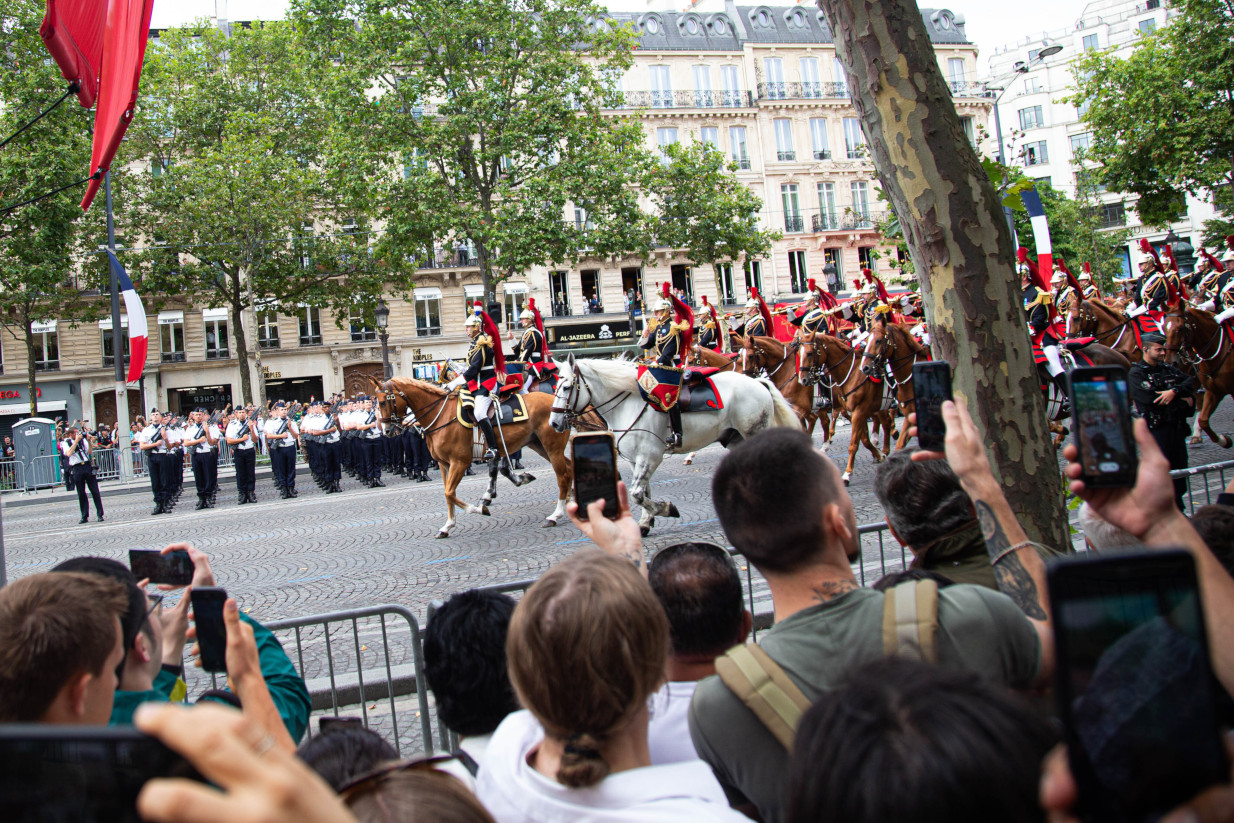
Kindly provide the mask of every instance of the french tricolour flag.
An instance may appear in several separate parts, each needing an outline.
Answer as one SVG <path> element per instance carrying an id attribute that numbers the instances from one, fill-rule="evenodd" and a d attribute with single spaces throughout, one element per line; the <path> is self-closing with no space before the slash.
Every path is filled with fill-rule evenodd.
<path id="1" fill-rule="evenodd" d="M 127 273 L 112 251 L 108 248 L 107 253 L 111 270 L 116 278 L 128 319 L 128 330 L 130 345 L 130 355 L 127 382 L 134 382 L 141 378 L 146 360 L 148 348 L 148 329 L 144 307 Z"/>
<path id="2" fill-rule="evenodd" d="M 1021 192 L 1021 199 L 1025 207 L 1033 229 L 1038 260 L 1040 275 L 1046 284 L 1047 291 L 1053 274 L 1052 246 L 1047 219 L 1039 193 L 1034 187 Z"/>

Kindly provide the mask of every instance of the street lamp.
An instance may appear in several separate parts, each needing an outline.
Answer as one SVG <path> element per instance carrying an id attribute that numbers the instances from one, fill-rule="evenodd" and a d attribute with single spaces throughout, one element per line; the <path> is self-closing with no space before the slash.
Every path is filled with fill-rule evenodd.
<path id="1" fill-rule="evenodd" d="M 823 272 L 828 286 L 828 291 L 833 294 L 837 294 L 839 285 L 836 281 L 837 275 L 837 267 L 832 263 L 828 262 L 823 268 Z"/>
<path id="2" fill-rule="evenodd" d="M 382 350 L 383 377 L 386 381 L 392 378 L 392 367 L 389 361 L 388 344 L 389 335 L 388 326 L 390 311 L 384 299 L 380 299 L 374 310 L 374 315 Z"/>

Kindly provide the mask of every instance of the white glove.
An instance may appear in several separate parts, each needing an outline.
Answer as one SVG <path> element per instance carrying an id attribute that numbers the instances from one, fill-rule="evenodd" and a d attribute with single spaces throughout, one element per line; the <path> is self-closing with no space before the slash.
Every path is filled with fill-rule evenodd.
<path id="1" fill-rule="evenodd" d="M 459 376 L 453 380 L 446 386 L 447 390 L 451 391 L 461 386 L 466 382 L 463 376 Z"/>
<path id="2" fill-rule="evenodd" d="M 1147 307 L 1140 305 L 1132 305 L 1126 312 L 1126 316 L 1129 318 L 1134 318 L 1144 314 L 1147 312 Z"/>
<path id="3" fill-rule="evenodd" d="M 1234 317 L 1234 307 L 1222 311 L 1213 318 L 1218 323 L 1222 323 Z"/>
<path id="4" fill-rule="evenodd" d="M 1203 303 L 1198 305 L 1197 308 L 1206 311 L 1214 311 L 1216 302 L 1214 298 L 1214 300 L 1209 300 Z"/>

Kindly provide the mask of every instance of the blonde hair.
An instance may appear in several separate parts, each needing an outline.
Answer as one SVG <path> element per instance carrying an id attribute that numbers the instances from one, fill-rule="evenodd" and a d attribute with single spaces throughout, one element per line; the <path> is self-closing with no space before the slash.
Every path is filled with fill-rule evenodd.
<path id="1" fill-rule="evenodd" d="M 588 548 L 553 566 L 532 586 L 514 612 L 507 640 L 507 657 L 511 680 L 520 700 L 540 722 L 548 735 L 567 744 L 555 779 L 564 785 L 574 787 L 593 786 L 609 774 L 610 768 L 598 751 L 600 744 L 627 725 L 663 680 L 669 645 L 668 619 L 649 584 L 628 561 Z"/>

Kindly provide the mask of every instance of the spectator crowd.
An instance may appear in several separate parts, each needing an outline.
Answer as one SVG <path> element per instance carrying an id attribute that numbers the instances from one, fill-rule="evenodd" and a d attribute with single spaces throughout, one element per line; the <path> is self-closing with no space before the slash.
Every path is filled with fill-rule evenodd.
<path id="1" fill-rule="evenodd" d="M 909 568 L 863 588 L 851 568 L 860 551 L 854 506 L 836 468 L 802 432 L 773 428 L 730 450 L 712 478 L 713 502 L 728 541 L 768 581 L 775 623 L 751 643 L 752 615 L 745 608 L 737 565 L 726 549 L 703 541 L 674 544 L 648 558 L 621 483 L 618 518 L 603 518 L 603 500 L 592 503 L 584 520 L 571 502 L 570 517 L 594 544 L 549 568 L 520 600 L 481 589 L 457 594 L 436 610 L 424 630 L 424 672 L 441 721 L 459 737 L 447 755 L 404 762 L 380 734 L 340 719 L 305 741 L 311 704 L 305 684 L 274 635 L 230 600 L 225 604 L 227 685 L 186 706 L 182 662 L 196 635 L 186 590 L 152 589 L 114 560 L 78 558 L 0 589 L 0 723 L 131 724 L 188 758 L 205 782 L 163 777 L 147 782 L 136 801 L 142 818 L 153 821 L 295 821 L 299 823 L 374 821 L 789 821 L 1032 821 L 1080 819 L 1076 783 L 1047 695 L 1060 665 L 1046 567 L 1060 551 L 1030 541 L 990 468 L 981 437 L 963 406 L 947 402 L 946 453 L 900 451 L 880 468 L 875 488 L 892 533 L 914 558 Z M 1091 551 L 1183 549 L 1195 562 L 1213 672 L 1224 708 L 1234 688 L 1234 488 L 1187 519 L 1175 506 L 1168 464 L 1142 421 L 1135 421 L 1141 463 L 1132 489 L 1087 489 L 1072 445 L 1064 451 L 1071 490 L 1086 502 L 1081 516 Z M 1217 784 L 1167 810 L 1171 820 L 1234 820 L 1234 788 Z M 194 561 L 191 588 L 216 584 L 211 558 L 188 544 L 174 544 Z M 1130 701 L 1107 719 L 1110 724 L 1144 722 Z"/>

